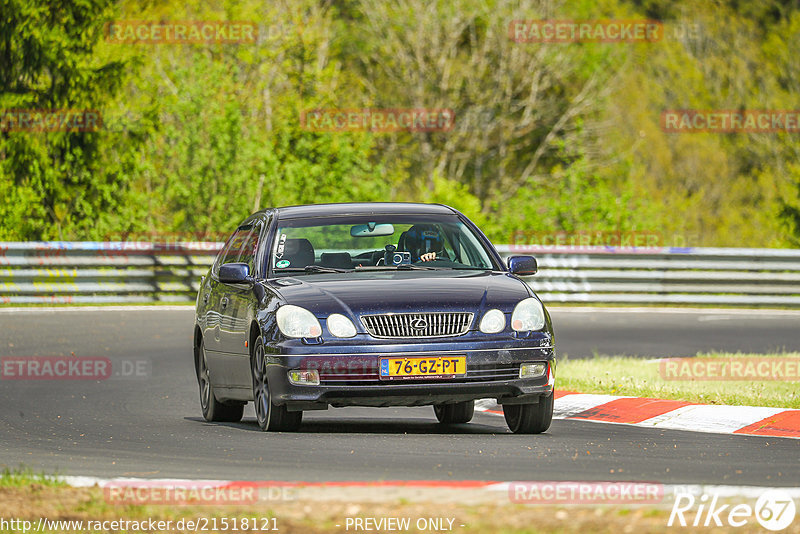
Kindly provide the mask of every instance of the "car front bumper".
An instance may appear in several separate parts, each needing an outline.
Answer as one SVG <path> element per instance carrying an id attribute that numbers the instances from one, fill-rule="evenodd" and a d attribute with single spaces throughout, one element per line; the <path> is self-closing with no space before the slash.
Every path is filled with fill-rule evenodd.
<path id="1" fill-rule="evenodd" d="M 459 402 L 484 398 L 495 398 L 500 403 L 537 403 L 540 397 L 552 395 L 555 370 L 554 351 L 552 347 L 520 347 L 486 348 L 463 350 L 440 350 L 411 350 L 394 347 L 380 347 L 380 352 L 339 353 L 277 354 L 268 355 L 268 379 L 272 401 L 291 410 L 325 409 L 329 406 L 416 406 Z M 384 357 L 425 357 L 466 355 L 467 374 L 448 378 L 381 379 L 378 371 L 380 359 Z M 288 381 L 288 370 L 305 370 L 316 369 L 320 376 L 320 385 L 299 385 Z M 548 362 L 548 369 L 542 377 L 519 379 L 520 363 Z"/>

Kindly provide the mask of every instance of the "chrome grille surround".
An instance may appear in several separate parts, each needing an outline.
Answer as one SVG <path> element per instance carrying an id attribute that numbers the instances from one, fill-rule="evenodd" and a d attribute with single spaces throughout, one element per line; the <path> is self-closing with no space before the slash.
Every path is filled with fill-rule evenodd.
<path id="1" fill-rule="evenodd" d="M 371 315 L 364 315 L 360 318 L 362 323 L 369 334 L 377 338 L 429 338 L 452 337 L 463 335 L 468 331 L 472 323 L 474 314 L 469 312 L 423 312 L 421 313 L 395 313 Z"/>

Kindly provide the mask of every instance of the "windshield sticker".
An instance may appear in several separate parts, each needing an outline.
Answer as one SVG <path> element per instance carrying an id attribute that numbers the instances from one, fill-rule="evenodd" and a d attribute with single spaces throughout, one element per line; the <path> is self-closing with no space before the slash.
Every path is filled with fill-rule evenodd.
<path id="1" fill-rule="evenodd" d="M 277 261 L 276 266 L 278 268 L 285 268 L 290 266 L 290 261 L 288 260 L 279 260 L 281 261 Z"/>
<path id="2" fill-rule="evenodd" d="M 438 231 L 424 230 L 422 233 L 423 237 L 434 238 L 438 237 Z"/>
<path id="3" fill-rule="evenodd" d="M 284 251 L 286 239 L 287 237 L 285 233 L 281 234 L 278 243 L 277 250 L 275 254 L 275 258 L 278 259 L 282 258 Z"/>

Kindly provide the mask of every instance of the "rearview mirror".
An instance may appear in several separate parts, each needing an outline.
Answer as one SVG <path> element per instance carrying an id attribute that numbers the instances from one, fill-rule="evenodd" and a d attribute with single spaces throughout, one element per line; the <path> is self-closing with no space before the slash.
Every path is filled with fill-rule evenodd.
<path id="1" fill-rule="evenodd" d="M 245 263 L 227 263 L 219 267 L 219 281 L 226 284 L 252 284 L 253 280 L 249 275 L 249 266 Z"/>
<path id="2" fill-rule="evenodd" d="M 374 222 L 369 222 L 371 223 L 355 225 L 351 227 L 350 234 L 353 237 L 372 237 L 389 236 L 394 234 L 394 228 L 392 224 L 386 223 L 378 224 Z"/>
<path id="3" fill-rule="evenodd" d="M 538 270 L 538 265 L 536 259 L 531 256 L 512 256 L 507 259 L 510 273 L 522 276 L 528 276 L 536 274 Z"/>

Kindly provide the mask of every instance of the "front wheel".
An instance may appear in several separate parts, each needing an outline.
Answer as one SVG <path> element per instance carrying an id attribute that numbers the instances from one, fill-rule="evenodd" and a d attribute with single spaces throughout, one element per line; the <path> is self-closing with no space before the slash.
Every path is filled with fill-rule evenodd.
<path id="1" fill-rule="evenodd" d="M 473 418 L 474 412 L 474 400 L 467 401 L 455 403 L 434 405 L 434 412 L 439 422 L 443 424 L 454 424 L 467 423 Z"/>
<path id="2" fill-rule="evenodd" d="M 289 412 L 285 405 L 276 405 L 272 402 L 268 383 L 266 357 L 263 342 L 260 338 L 253 345 L 252 362 L 253 394 L 255 411 L 258 425 L 264 431 L 294 431 L 301 425 L 303 411 Z"/>
<path id="3" fill-rule="evenodd" d="M 201 338 L 197 351 L 197 356 L 198 360 L 197 371 L 201 405 L 203 416 L 207 421 L 214 422 L 237 422 L 241 420 L 243 415 L 244 405 L 240 403 L 234 403 L 228 404 L 217 400 L 210 379 L 210 372 L 207 364 L 206 355 L 204 348 L 204 343 Z"/>
<path id="4" fill-rule="evenodd" d="M 524 434 L 537 434 L 546 431 L 550 426 L 552 421 L 554 402 L 554 393 L 548 396 L 539 398 L 539 402 L 535 404 L 529 404 L 503 405 L 503 410 L 505 419 L 510 430 L 515 433 Z"/>

